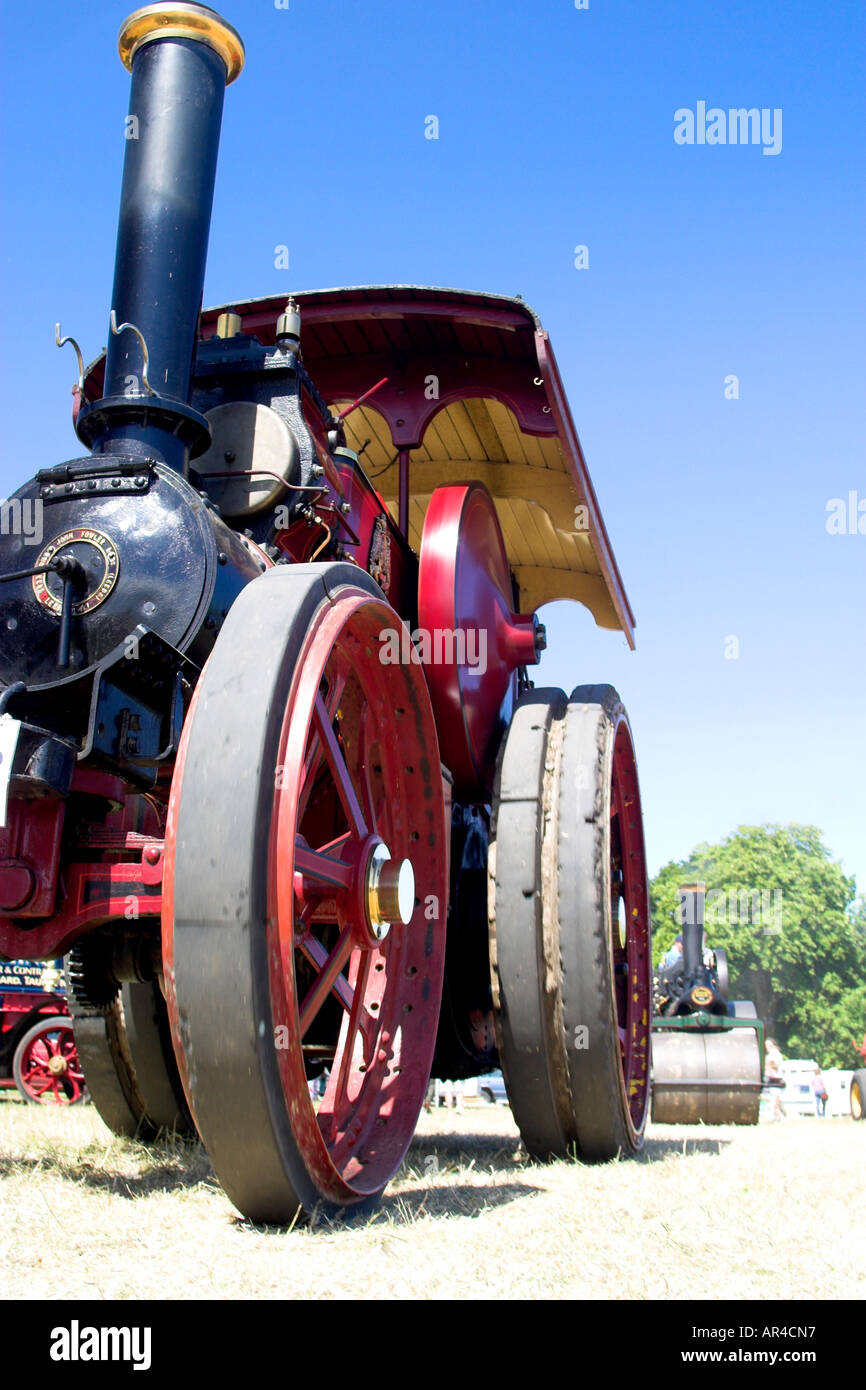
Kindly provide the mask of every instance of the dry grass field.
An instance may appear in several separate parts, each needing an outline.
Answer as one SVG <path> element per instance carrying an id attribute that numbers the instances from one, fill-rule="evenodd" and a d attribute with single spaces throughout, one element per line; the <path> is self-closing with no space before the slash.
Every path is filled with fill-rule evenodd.
<path id="1" fill-rule="evenodd" d="M 424 1115 L 406 1163 L 372 1218 L 289 1231 L 251 1227 L 240 1218 L 216 1184 L 203 1150 L 178 1144 L 148 1146 L 112 1137 L 90 1106 L 60 1113 L 26 1105 L 7 1092 L 0 1100 L 0 1293 L 10 1298 L 193 1298 L 294 1298 L 745 1299 L 862 1298 L 866 1292 L 866 1239 L 861 1218 L 866 1127 L 845 1119 L 802 1119 L 747 1129 L 654 1127 L 642 1159 L 591 1167 L 563 1162 L 543 1167 L 528 1162 L 507 1108 Z"/>

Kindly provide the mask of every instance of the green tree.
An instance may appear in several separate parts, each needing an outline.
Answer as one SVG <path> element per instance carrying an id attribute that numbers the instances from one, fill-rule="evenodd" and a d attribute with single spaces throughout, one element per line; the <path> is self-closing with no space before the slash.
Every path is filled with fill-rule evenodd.
<path id="1" fill-rule="evenodd" d="M 685 882 L 704 882 L 707 888 L 705 935 L 709 945 L 726 949 L 731 975 L 731 998 L 752 999 L 768 1030 L 788 1055 L 813 1056 L 824 1066 L 851 1067 L 856 1064 L 851 1039 L 862 1037 L 866 1020 L 866 902 L 862 897 L 855 906 L 856 884 L 831 857 L 817 828 L 797 825 L 742 826 L 719 845 L 699 844 L 685 861 L 665 865 L 650 886 L 657 958 L 669 947 L 677 931 L 677 888 Z"/>

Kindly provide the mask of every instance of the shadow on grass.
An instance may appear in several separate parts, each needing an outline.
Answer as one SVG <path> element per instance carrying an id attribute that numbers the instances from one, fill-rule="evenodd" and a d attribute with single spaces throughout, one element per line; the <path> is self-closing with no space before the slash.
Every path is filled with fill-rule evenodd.
<path id="1" fill-rule="evenodd" d="M 233 1222 L 237 1230 L 252 1234 L 282 1236 L 296 1228 L 300 1233 L 365 1232 L 379 1228 L 385 1231 L 411 1227 L 424 1218 L 476 1218 L 483 1212 L 544 1191 L 528 1183 L 505 1183 L 478 1185 L 456 1183 L 435 1185 L 435 1177 L 431 1177 L 431 1186 L 406 1188 L 396 1192 L 387 1189 L 381 1199 L 363 1203 L 355 1208 L 338 1211 L 317 1208 L 305 1219 L 300 1213 L 295 1222 L 282 1224 L 253 1224 L 238 1215 Z"/>
<path id="2" fill-rule="evenodd" d="M 477 1135 L 461 1133 L 447 1133 L 434 1135 L 416 1135 L 407 1153 L 403 1167 L 418 1168 L 427 1175 L 433 1167 L 471 1165 L 474 1170 L 491 1172 L 514 1171 L 516 1167 L 527 1167 L 531 1162 L 518 1137 L 495 1135 Z"/>
<path id="3" fill-rule="evenodd" d="M 410 1225 L 424 1217 L 460 1217 L 475 1218 L 483 1211 L 506 1205 L 544 1190 L 527 1182 L 474 1185 L 458 1183 L 409 1188 L 392 1193 L 387 1190 L 377 1209 L 367 1220 L 366 1225 Z"/>
<path id="4" fill-rule="evenodd" d="M 375 1227 L 408 1227 L 425 1218 L 475 1218 L 482 1212 L 545 1191 L 544 1187 L 531 1182 L 535 1173 L 542 1174 L 546 1165 L 530 1159 L 519 1138 L 494 1134 L 447 1133 L 416 1136 L 397 1175 L 381 1199 L 344 1211 L 314 1212 L 309 1221 L 297 1224 L 307 1231 L 363 1230 Z M 168 1135 L 163 1142 L 151 1145 L 125 1140 L 122 1154 L 104 1158 L 84 1156 L 75 1160 L 53 1155 L 0 1158 L 0 1177 L 35 1176 L 42 1170 L 72 1184 L 131 1200 L 201 1188 L 217 1193 L 221 1190 L 202 1145 Z M 669 1158 L 721 1153 L 733 1141 L 690 1134 L 675 1138 L 649 1138 L 643 1151 L 629 1162 L 652 1164 Z M 255 1226 L 238 1215 L 233 1222 L 239 1230 L 284 1235 L 294 1223 Z M 461 1181 L 471 1173 L 480 1177 L 508 1174 L 519 1181 L 476 1183 Z M 140 1167 L 137 1173 L 117 1172 L 117 1158 Z"/>
<path id="5" fill-rule="evenodd" d="M 173 1153 L 167 1153 L 165 1145 L 158 1149 L 137 1146 L 126 1154 L 142 1166 L 142 1171 L 133 1174 L 119 1172 L 88 1157 L 72 1160 L 57 1155 L 37 1157 L 0 1158 L 0 1179 L 26 1174 L 35 1178 L 40 1171 L 78 1186 L 131 1199 L 161 1193 L 169 1194 L 202 1186 L 220 1191 L 204 1149 L 180 1141 Z"/>
<path id="6" fill-rule="evenodd" d="M 458 1133 L 416 1136 L 407 1154 L 406 1163 L 423 1169 L 430 1157 L 458 1164 L 472 1163 L 474 1168 L 492 1172 L 511 1171 L 536 1167 L 543 1170 L 545 1163 L 530 1157 L 519 1138 L 499 1135 L 470 1135 Z M 692 1132 L 676 1138 L 647 1137 L 643 1150 L 637 1155 L 608 1161 L 649 1163 L 658 1162 L 672 1155 L 689 1156 L 696 1154 L 719 1154 L 733 1141 L 727 1138 L 701 1137 L 700 1128 L 692 1127 Z"/>

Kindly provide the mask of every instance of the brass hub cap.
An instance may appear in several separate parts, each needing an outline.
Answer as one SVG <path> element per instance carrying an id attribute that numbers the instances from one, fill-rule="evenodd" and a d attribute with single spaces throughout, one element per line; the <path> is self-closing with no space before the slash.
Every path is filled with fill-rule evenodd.
<path id="1" fill-rule="evenodd" d="M 371 931 L 376 941 L 384 940 L 393 924 L 407 925 L 411 919 L 415 903 L 415 875 L 409 858 L 398 861 L 392 860 L 390 852 L 381 841 L 373 850 L 368 862 L 366 878 L 366 897 L 367 915 Z"/>

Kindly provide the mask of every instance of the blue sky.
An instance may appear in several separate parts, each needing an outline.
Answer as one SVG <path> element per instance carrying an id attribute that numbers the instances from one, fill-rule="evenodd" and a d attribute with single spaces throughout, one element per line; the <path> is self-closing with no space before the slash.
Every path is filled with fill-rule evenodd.
<path id="1" fill-rule="evenodd" d="M 524 295 L 548 328 L 637 623 L 637 652 L 571 604 L 545 609 L 550 641 L 538 681 L 565 686 L 607 679 L 618 686 L 635 728 L 651 871 L 746 822 L 795 821 L 818 824 L 831 851 L 866 890 L 864 577 L 866 534 L 827 534 L 827 502 L 856 493 L 866 520 L 864 244 L 864 9 L 860 0 L 662 0 L 590 0 L 586 11 L 567 0 L 442 0 L 435 4 L 374 0 L 225 0 L 222 11 L 246 40 L 247 69 L 227 93 L 205 303 L 342 284 L 412 282 Z M 4 325 L 0 354 L 6 408 L 0 457 L 0 497 L 34 471 L 78 452 L 69 419 L 74 357 L 52 346 L 57 318 L 91 358 L 106 340 L 128 85 L 114 42 L 130 0 L 16 5 L 0 0 L 0 279 Z M 675 144 L 675 111 L 707 107 L 782 110 L 782 147 Z M 289 245 L 289 271 L 274 268 L 274 246 Z M 439 140 L 424 139 L 425 116 L 439 117 Z M 589 247 L 589 268 L 574 268 L 575 245 Z M 725 377 L 739 377 L 739 399 L 725 399 Z M 725 659 L 729 637 L 739 641 L 738 658 Z"/>

